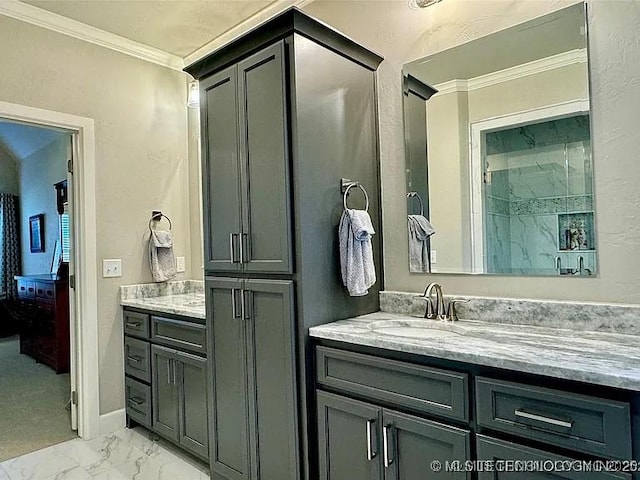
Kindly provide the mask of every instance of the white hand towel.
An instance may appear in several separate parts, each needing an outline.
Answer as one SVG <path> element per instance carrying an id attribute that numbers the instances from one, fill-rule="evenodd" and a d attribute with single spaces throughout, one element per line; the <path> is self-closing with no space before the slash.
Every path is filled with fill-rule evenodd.
<path id="1" fill-rule="evenodd" d="M 376 282 L 376 278 L 371 241 L 371 237 L 375 232 L 369 214 L 363 210 L 348 209 L 343 212 L 339 227 L 339 242 L 342 280 L 351 296 L 363 296 L 367 294 L 370 287 Z"/>
<path id="2" fill-rule="evenodd" d="M 164 282 L 171 279 L 176 276 L 176 271 L 175 260 L 172 245 L 172 240 L 171 231 L 159 230 L 152 230 L 149 239 L 149 258 L 151 271 L 154 282 Z"/>
<path id="3" fill-rule="evenodd" d="M 430 266 L 427 242 L 428 238 L 436 232 L 428 220 L 423 215 L 408 215 L 409 252 L 410 272 L 414 273 L 419 272 L 430 272 Z"/>

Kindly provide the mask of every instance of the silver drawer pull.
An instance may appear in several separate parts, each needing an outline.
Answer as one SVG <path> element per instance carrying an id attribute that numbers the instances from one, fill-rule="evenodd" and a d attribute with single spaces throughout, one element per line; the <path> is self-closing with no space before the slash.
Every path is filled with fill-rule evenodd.
<path id="1" fill-rule="evenodd" d="M 141 358 L 140 357 L 128 356 L 127 359 L 130 362 L 136 363 L 136 364 L 140 362 L 141 360 Z"/>
<path id="2" fill-rule="evenodd" d="M 375 422 L 375 420 L 367 420 L 366 425 L 366 430 L 367 452 L 367 460 L 370 461 L 377 455 L 373 448 L 372 443 L 372 426 Z"/>
<path id="3" fill-rule="evenodd" d="M 562 420 L 558 419 L 527 412 L 522 410 L 518 409 L 514 411 L 515 416 L 537 421 L 549 424 L 566 428 L 572 428 L 573 421 Z"/>
<path id="4" fill-rule="evenodd" d="M 128 327 L 135 328 L 139 328 L 141 325 L 141 323 L 137 322 L 127 322 L 126 325 Z"/>
<path id="5" fill-rule="evenodd" d="M 387 468 L 393 463 L 393 459 L 389 457 L 389 440 L 388 438 L 389 434 L 389 430 L 393 427 L 389 426 L 383 426 L 383 453 L 384 467 Z"/>
<path id="6" fill-rule="evenodd" d="M 140 406 L 144 404 L 145 403 L 144 399 L 140 399 L 133 397 L 132 396 L 129 400 L 129 402 L 135 404 L 136 406 Z"/>

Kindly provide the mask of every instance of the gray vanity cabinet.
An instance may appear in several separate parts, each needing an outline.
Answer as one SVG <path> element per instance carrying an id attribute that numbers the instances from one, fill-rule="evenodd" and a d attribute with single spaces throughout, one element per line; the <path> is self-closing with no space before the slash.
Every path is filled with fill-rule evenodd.
<path id="1" fill-rule="evenodd" d="M 203 185 L 205 208 L 205 270 L 215 272 L 252 272 L 291 273 L 291 226 L 289 206 L 289 170 L 284 69 L 284 44 L 280 42 L 202 81 L 203 100 L 201 105 L 206 131 L 203 153 L 204 170 Z"/>
<path id="2" fill-rule="evenodd" d="M 153 344 L 151 348 L 153 378 L 151 383 L 153 402 L 152 406 L 153 426 L 157 432 L 174 441 L 192 452 L 204 457 L 208 456 L 208 435 L 206 417 L 207 406 L 206 397 L 206 359 L 193 355 Z"/>
<path id="3" fill-rule="evenodd" d="M 468 474 L 461 472 L 446 472 L 444 468 L 445 462 L 451 459 L 465 460 L 470 458 L 470 431 L 461 429 L 330 393 L 317 391 L 319 464 L 320 480 L 383 480 L 420 480 L 426 478 L 466 479 Z M 431 465 L 432 461 L 440 461 L 443 467 L 441 472 L 435 472 Z"/>
<path id="4" fill-rule="evenodd" d="M 210 427 L 212 433 L 211 470 L 230 479 L 259 478 L 263 480 L 280 480 L 296 477 L 297 463 L 297 440 L 295 371 L 294 362 L 293 281 L 241 279 L 207 277 L 206 288 L 208 296 L 211 352 L 209 358 L 213 385 L 210 409 L 211 414 Z"/>

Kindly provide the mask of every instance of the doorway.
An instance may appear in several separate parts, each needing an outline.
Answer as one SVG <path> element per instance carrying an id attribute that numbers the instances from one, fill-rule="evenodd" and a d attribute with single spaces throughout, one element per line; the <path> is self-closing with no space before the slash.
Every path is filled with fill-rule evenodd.
<path id="1" fill-rule="evenodd" d="M 0 445 L 0 461 L 74 438 L 77 430 L 76 406 L 71 400 L 71 392 L 75 390 L 76 379 L 70 374 L 71 356 L 73 313 L 70 307 L 74 293 L 69 287 L 69 271 L 73 272 L 72 207 L 67 165 L 72 159 L 72 132 L 0 119 L 0 261 L 0 307 L 3 313 L 0 322 L 0 392 L 5 406 L 0 413 L 0 430 L 4 432 Z"/>
<path id="2" fill-rule="evenodd" d="M 51 128 L 68 132 L 72 140 L 69 145 L 69 155 L 72 160 L 69 166 L 71 173 L 67 179 L 67 208 L 72 207 L 68 228 L 74 251 L 69 260 L 69 285 L 70 299 L 69 304 L 70 316 L 73 320 L 69 325 L 69 338 L 74 340 L 70 345 L 69 359 L 70 380 L 76 382 L 71 397 L 71 410 L 77 409 L 77 431 L 79 436 L 86 439 L 98 437 L 100 431 L 98 372 L 97 262 L 96 239 L 95 162 L 94 122 L 89 118 L 0 101 L 0 118 L 29 125 Z"/>

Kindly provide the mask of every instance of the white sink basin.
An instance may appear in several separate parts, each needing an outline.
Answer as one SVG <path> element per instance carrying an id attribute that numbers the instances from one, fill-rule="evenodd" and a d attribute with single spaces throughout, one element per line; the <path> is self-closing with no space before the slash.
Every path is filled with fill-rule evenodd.
<path id="1" fill-rule="evenodd" d="M 401 320 L 384 320 L 371 323 L 368 328 L 375 332 L 387 335 L 411 338 L 430 338 L 446 336 L 460 336 L 465 334 L 465 329 L 452 322 L 443 322 L 434 320 L 422 319 L 406 319 Z"/>

